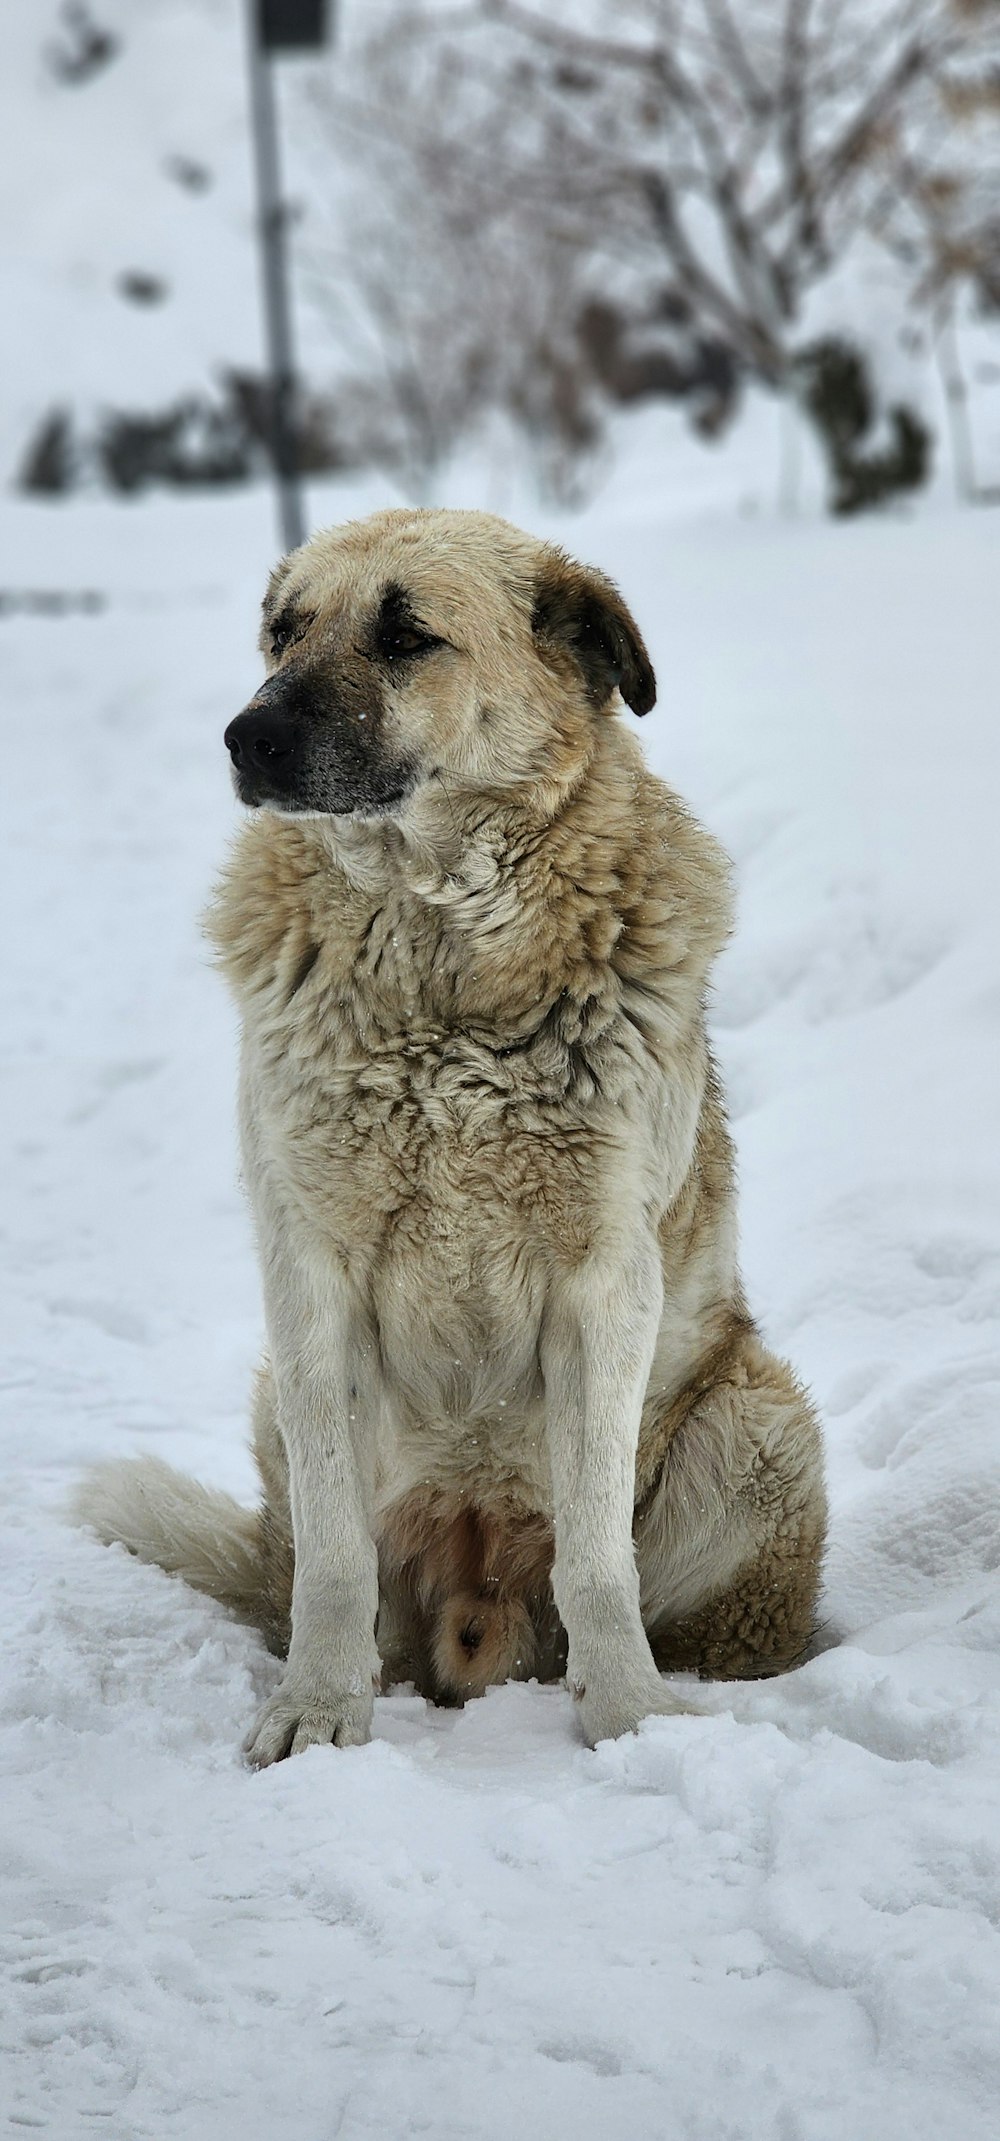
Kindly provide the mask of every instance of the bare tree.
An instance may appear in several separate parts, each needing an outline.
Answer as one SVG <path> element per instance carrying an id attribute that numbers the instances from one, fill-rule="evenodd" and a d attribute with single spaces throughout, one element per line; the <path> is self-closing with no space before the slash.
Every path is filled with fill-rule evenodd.
<path id="1" fill-rule="evenodd" d="M 929 315 L 943 387 L 957 492 L 967 500 L 985 495 L 978 481 L 968 389 L 962 361 L 959 316 L 971 309 L 1000 320 L 1000 10 L 993 0 L 943 0 L 943 18 L 954 34 L 941 40 L 931 65 L 908 102 L 891 147 L 896 185 L 884 213 L 881 235 L 905 267 L 915 303 Z"/>
<path id="2" fill-rule="evenodd" d="M 940 32 L 928 67 L 899 117 L 889 160 L 896 184 L 896 200 L 885 218 L 886 234 L 916 270 L 918 296 L 933 302 L 960 282 L 973 286 L 984 305 L 1000 313 L 1000 7 L 995 0 L 940 0 Z"/>
<path id="3" fill-rule="evenodd" d="M 957 95 L 963 67 L 996 84 L 1000 58 L 1000 11 L 993 0 L 619 0 L 614 9 L 578 0 L 479 0 L 441 15 L 428 5 L 402 8 L 368 46 L 368 66 L 420 185 L 443 200 L 461 198 L 466 226 L 487 232 L 502 200 L 529 254 L 542 236 L 582 255 L 602 288 L 668 285 L 678 326 L 691 322 L 722 339 L 755 374 L 777 385 L 787 376 L 806 294 L 843 256 L 861 228 L 890 231 L 916 182 L 910 140 L 922 108 Z M 979 188 L 996 204 L 995 174 Z"/>
<path id="4" fill-rule="evenodd" d="M 554 485 L 565 493 L 599 441 L 606 400 L 684 392 L 707 434 L 724 422 L 740 372 L 808 397 L 802 365 L 811 292 L 843 264 L 862 233 L 891 249 L 899 266 L 900 309 L 910 294 L 943 321 L 961 276 L 1000 280 L 1000 185 L 995 142 L 1000 74 L 1000 0 L 465 0 L 383 0 L 373 27 L 367 14 L 351 61 L 318 96 L 325 148 L 335 139 L 353 180 L 347 216 L 312 257 L 312 282 L 343 343 L 349 378 L 339 395 L 362 457 L 383 459 L 418 493 L 435 464 L 492 409 L 503 408 L 531 434 Z"/>
<path id="5" fill-rule="evenodd" d="M 533 438 L 553 489 L 566 496 L 582 459 L 598 442 L 598 427 L 579 388 L 572 327 L 585 301 L 581 251 L 560 228 L 540 218 L 526 236 L 523 199 L 500 184 L 485 188 L 477 182 L 484 141 L 477 142 L 464 63 L 411 36 L 413 17 L 406 16 L 407 39 L 369 42 L 359 66 L 314 89 L 322 156 L 336 143 L 342 174 L 324 237 L 313 236 L 303 260 L 311 297 L 326 316 L 342 356 L 337 402 L 358 442 L 359 455 L 389 467 L 419 496 L 436 465 L 494 411 L 503 409 Z M 418 76 L 429 70 L 440 90 L 454 70 L 462 94 L 448 93 L 447 114 L 476 164 L 471 182 L 455 137 L 424 122 Z"/>

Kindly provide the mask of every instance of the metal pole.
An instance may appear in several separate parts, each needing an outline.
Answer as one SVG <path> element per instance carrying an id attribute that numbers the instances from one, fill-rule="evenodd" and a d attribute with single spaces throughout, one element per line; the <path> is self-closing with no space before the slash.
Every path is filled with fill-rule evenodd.
<path id="1" fill-rule="evenodd" d="M 278 494 L 282 546 L 287 552 L 305 541 L 305 514 L 297 461 L 295 410 L 296 395 L 286 245 L 288 211 L 282 201 L 272 63 L 258 42 L 256 0 L 248 0 L 248 32 L 252 122 L 270 393 L 271 454 Z"/>

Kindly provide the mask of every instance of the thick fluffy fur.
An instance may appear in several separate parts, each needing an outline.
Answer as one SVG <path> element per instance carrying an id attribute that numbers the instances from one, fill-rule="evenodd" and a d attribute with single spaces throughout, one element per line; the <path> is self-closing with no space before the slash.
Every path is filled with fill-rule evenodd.
<path id="1" fill-rule="evenodd" d="M 591 1742 L 678 1707 L 659 1670 L 742 1676 L 778 1672 L 800 1659 L 811 1637 L 825 1520 L 819 1429 L 802 1388 L 759 1341 L 737 1275 L 733 1155 L 705 1033 L 705 983 L 731 922 L 727 870 L 720 849 L 646 765 L 615 708 L 652 705 L 654 678 L 637 628 L 611 584 L 503 523 L 479 514 L 395 511 L 318 536 L 277 570 L 264 609 L 269 681 L 227 735 L 242 796 L 252 807 L 214 901 L 210 929 L 243 1017 L 242 1137 L 262 1266 L 269 1339 L 254 1412 L 263 1501 L 256 1516 L 146 1463 L 102 1470 L 81 1489 L 79 1511 L 101 1534 L 180 1574 L 259 1624 L 288 1666 L 247 1745 L 261 1764 L 309 1743 L 367 1738 L 374 1683 L 408 1680 L 453 1703 L 511 1675 L 569 1676 Z"/>

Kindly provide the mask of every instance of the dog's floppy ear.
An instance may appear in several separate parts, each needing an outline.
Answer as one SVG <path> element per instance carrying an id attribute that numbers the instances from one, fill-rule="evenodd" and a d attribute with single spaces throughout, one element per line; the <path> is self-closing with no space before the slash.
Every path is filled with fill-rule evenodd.
<path id="1" fill-rule="evenodd" d="M 628 706 L 639 716 L 648 713 L 656 702 L 656 684 L 652 665 L 637 626 L 615 585 L 596 569 L 585 568 L 554 549 L 545 558 L 536 581 L 532 628 L 543 649 L 546 645 L 570 652 L 582 673 L 590 699 L 596 709 L 606 708 L 616 687 Z"/>

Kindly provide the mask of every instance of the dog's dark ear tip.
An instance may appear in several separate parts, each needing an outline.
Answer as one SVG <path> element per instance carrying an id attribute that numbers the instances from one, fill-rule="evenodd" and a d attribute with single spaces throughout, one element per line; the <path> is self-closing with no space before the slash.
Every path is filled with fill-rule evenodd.
<path id="1" fill-rule="evenodd" d="M 641 635 L 616 586 L 601 573 L 581 566 L 558 551 L 547 556 L 536 586 L 532 623 L 536 635 L 560 646 L 576 659 L 594 709 L 601 712 L 614 706 L 616 691 L 633 712 L 641 716 L 651 711 L 656 699 L 655 677 Z"/>
<path id="2" fill-rule="evenodd" d="M 657 692 L 655 675 L 651 667 L 646 667 L 633 685 L 627 686 L 625 679 L 619 687 L 622 696 L 632 712 L 639 717 L 644 717 L 652 711 L 656 704 Z"/>

